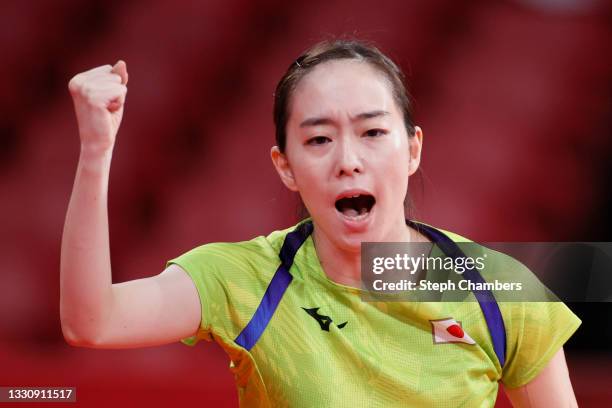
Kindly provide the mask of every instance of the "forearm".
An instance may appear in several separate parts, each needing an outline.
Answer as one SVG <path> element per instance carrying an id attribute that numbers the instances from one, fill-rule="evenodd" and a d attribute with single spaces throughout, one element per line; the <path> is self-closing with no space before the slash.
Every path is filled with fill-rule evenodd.
<path id="1" fill-rule="evenodd" d="M 112 298 L 112 284 L 107 203 L 108 187 L 112 149 L 98 149 L 82 146 L 74 184 L 67 212 L 62 240 L 60 271 L 60 310 L 63 334 L 69 342 L 82 344 L 95 341 L 110 309 Z"/>

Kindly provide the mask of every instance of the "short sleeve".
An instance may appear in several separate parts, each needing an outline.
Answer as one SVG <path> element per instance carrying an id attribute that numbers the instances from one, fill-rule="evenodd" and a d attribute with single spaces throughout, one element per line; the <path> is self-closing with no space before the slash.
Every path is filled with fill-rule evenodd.
<path id="1" fill-rule="evenodd" d="M 215 274 L 212 270 L 216 267 L 210 262 L 202 248 L 196 248 L 176 258 L 172 259 L 167 262 L 166 267 L 175 264 L 181 267 L 188 275 L 192 280 L 197 290 L 201 307 L 201 322 L 197 333 L 193 336 L 181 339 L 181 342 L 186 345 L 194 346 L 201 340 L 212 341 L 211 326 L 209 320 L 210 313 L 209 304 L 211 297 L 215 292 L 214 287 L 216 286 L 214 282 L 210 282 Z M 207 295 L 208 291 L 212 295 Z"/>
<path id="2" fill-rule="evenodd" d="M 268 277 L 274 269 L 275 254 L 268 246 L 264 237 L 259 237 L 249 241 L 226 243 L 210 243 L 193 249 L 167 262 L 167 266 L 175 264 L 181 267 L 190 277 L 196 286 L 201 306 L 201 321 L 197 334 L 180 340 L 183 344 L 194 346 L 201 340 L 213 341 L 217 337 L 230 344 L 248 322 L 265 291 Z"/>
<path id="3" fill-rule="evenodd" d="M 518 387 L 526 384 L 536 377 L 565 343 L 580 326 L 581 321 L 563 302 L 505 302 L 500 305 L 505 321 L 507 336 L 507 350 L 506 363 L 503 369 L 501 381 L 505 385 L 510 388 Z"/>

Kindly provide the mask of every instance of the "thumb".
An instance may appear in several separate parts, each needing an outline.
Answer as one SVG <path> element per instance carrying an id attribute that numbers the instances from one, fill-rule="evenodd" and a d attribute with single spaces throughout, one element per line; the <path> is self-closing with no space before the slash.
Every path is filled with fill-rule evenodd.
<path id="1" fill-rule="evenodd" d="M 128 81 L 128 76 L 126 64 L 123 60 L 118 60 L 116 64 L 112 68 L 111 72 L 117 74 L 121 77 L 122 83 L 124 85 L 126 85 Z"/>

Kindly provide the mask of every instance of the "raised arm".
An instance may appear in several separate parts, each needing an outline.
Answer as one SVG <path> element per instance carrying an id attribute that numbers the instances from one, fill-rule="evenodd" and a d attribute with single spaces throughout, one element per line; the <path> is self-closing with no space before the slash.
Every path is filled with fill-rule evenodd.
<path id="1" fill-rule="evenodd" d="M 76 75 L 70 81 L 68 87 L 74 103 L 81 145 L 80 154 L 73 189 L 68 208 L 62 239 L 60 273 L 60 310 L 62 329 L 65 338 L 70 345 L 101 348 L 127 348 L 170 343 L 197 332 L 201 317 L 200 301 L 194 284 L 184 270 L 174 264 L 157 276 L 112 285 L 107 204 L 108 185 L 112 153 L 118 129 L 122 118 L 127 90 L 128 75 L 125 62 L 119 61 L 114 66 L 104 65 Z"/>

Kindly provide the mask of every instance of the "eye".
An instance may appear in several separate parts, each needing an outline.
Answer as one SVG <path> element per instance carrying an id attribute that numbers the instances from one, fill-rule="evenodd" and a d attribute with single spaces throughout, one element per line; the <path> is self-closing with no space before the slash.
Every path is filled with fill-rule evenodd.
<path id="1" fill-rule="evenodd" d="M 380 129 L 371 129 L 365 132 L 366 137 L 367 136 L 372 137 L 377 137 L 382 136 L 388 133 L 386 130 Z"/>
<path id="2" fill-rule="evenodd" d="M 331 140 L 327 137 L 323 136 L 317 136 L 310 139 L 306 142 L 306 144 L 311 145 L 321 145 L 326 143 Z"/>

